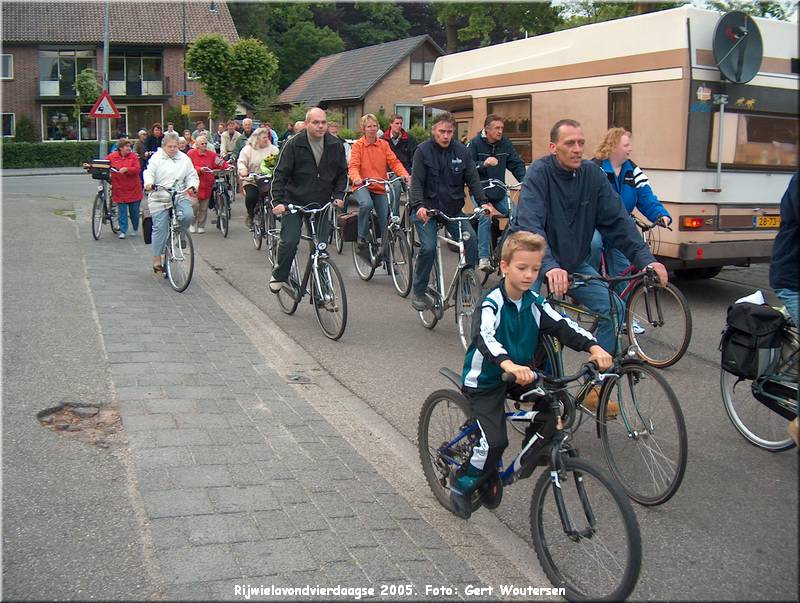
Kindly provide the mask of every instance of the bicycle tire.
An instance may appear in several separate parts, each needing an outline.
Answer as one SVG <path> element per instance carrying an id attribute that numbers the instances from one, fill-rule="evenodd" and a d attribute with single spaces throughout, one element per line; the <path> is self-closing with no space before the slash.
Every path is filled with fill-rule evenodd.
<path id="1" fill-rule="evenodd" d="M 92 235 L 95 240 L 99 240 L 102 231 L 102 227 L 105 220 L 105 212 L 104 195 L 102 191 L 98 191 L 94 198 L 92 210 Z"/>
<path id="2" fill-rule="evenodd" d="M 339 339 L 344 333 L 347 323 L 347 300 L 344 282 L 337 266 L 324 258 L 320 258 L 313 276 L 316 282 L 312 283 L 312 300 L 318 323 L 325 336 L 334 341 Z M 331 324 L 327 323 L 329 318 L 333 319 Z M 320 297 L 319 288 L 322 292 L 322 298 Z"/>
<path id="3" fill-rule="evenodd" d="M 301 296 L 300 293 L 300 275 L 296 257 L 292 262 L 288 279 L 281 289 L 276 295 L 280 306 L 283 312 L 289 315 L 293 315 L 299 304 Z"/>
<path id="4" fill-rule="evenodd" d="M 343 210 L 340 209 L 334 206 L 332 214 L 333 216 L 333 222 L 331 230 L 334 245 L 336 250 L 339 255 L 343 253 L 344 242 L 341 235 L 341 229 L 339 228 L 338 219 Z"/>
<path id="5" fill-rule="evenodd" d="M 438 260 L 434 259 L 430 274 L 429 281 L 426 293 L 429 298 L 433 301 L 433 307 L 417 312 L 424 327 L 428 329 L 433 329 L 438 322 L 441 311 L 442 303 L 442 298 L 438 290 L 439 280 L 439 265 Z"/>
<path id="6" fill-rule="evenodd" d="M 673 365 L 682 358 L 689 346 L 692 332 L 692 318 L 686 299 L 677 287 L 669 282 L 665 288 L 657 287 L 647 288 L 642 281 L 635 287 L 627 298 L 626 311 L 627 335 L 631 345 L 635 346 L 638 356 L 649 365 L 659 368 L 665 368 Z M 658 325 L 656 307 L 654 303 L 657 298 L 664 324 Z M 636 322 L 644 328 L 644 333 L 636 334 L 632 326 Z M 654 321 L 649 323 L 647 319 L 647 307 L 648 301 Z"/>
<path id="7" fill-rule="evenodd" d="M 617 372 L 620 378 L 607 380 L 602 389 L 598 406 L 600 437 L 605 457 L 610 470 L 630 498 L 645 506 L 653 506 L 665 503 L 678 491 L 685 473 L 688 447 L 685 420 L 675 393 L 659 371 L 638 361 L 625 363 Z M 607 406 L 612 398 L 620 407 L 619 415 L 614 418 L 607 418 Z"/>
<path id="8" fill-rule="evenodd" d="M 252 228 L 252 236 L 253 244 L 256 250 L 260 250 L 262 246 L 266 224 L 265 213 L 263 202 L 258 210 L 258 215 L 253 215 Z"/>
<path id="9" fill-rule="evenodd" d="M 165 259 L 165 266 L 167 279 L 171 287 L 178 292 L 184 292 L 189 285 L 193 274 L 194 262 L 194 254 L 193 243 L 189 233 L 181 228 L 174 230 L 170 229 L 169 236 L 166 246 Z"/>
<path id="10" fill-rule="evenodd" d="M 460 273 L 455 303 L 456 319 L 460 339 L 465 352 L 471 341 L 471 330 L 473 313 L 478 309 L 482 299 L 482 288 L 478 281 L 478 276 L 473 268 L 464 268 Z"/>
<path id="11" fill-rule="evenodd" d="M 469 403 L 458 391 L 443 389 L 431 393 L 422 405 L 418 422 L 417 435 L 417 444 L 424 475 L 435 497 L 444 508 L 456 514 L 450 500 L 448 483 L 456 470 L 464 463 L 469 461 L 472 449 L 471 442 L 466 436 L 456 446 L 448 449 L 449 455 L 457 465 L 448 462 L 438 453 L 438 449 L 456 438 L 464 424 L 470 420 Z M 481 504 L 476 501 L 473 506 Z"/>
<path id="12" fill-rule="evenodd" d="M 266 220 L 267 254 L 270 264 L 274 267 L 277 263 L 277 254 L 280 238 L 280 231 L 277 225 L 277 218 L 271 211 L 267 211 Z"/>
<path id="13" fill-rule="evenodd" d="M 389 266 L 394 286 L 398 294 L 404 298 L 408 296 L 412 288 L 413 276 L 413 262 L 404 233 L 400 230 L 395 230 L 390 233 L 391 241 L 389 252 L 390 256 Z"/>
<path id="14" fill-rule="evenodd" d="M 757 447 L 770 452 L 782 452 L 795 447 L 794 441 L 788 435 L 786 429 L 787 423 L 786 419 L 763 404 L 755 398 L 752 391 L 753 381 L 749 380 L 738 381 L 738 378 L 721 368 L 720 385 L 725 410 L 734 427 L 748 442 Z"/>
<path id="15" fill-rule="evenodd" d="M 109 212 L 109 221 L 111 229 L 114 234 L 116 234 L 120 231 L 119 224 L 119 209 L 117 204 L 111 201 Z M 110 199 L 110 192 L 109 197 Z"/>
<path id="16" fill-rule="evenodd" d="M 230 210 L 230 201 L 228 193 L 225 190 L 217 193 L 216 205 L 218 216 L 218 226 L 224 238 L 227 238 L 229 232 Z"/>
<path id="17" fill-rule="evenodd" d="M 641 568 L 642 551 L 640 530 L 631 504 L 620 486 L 601 469 L 588 461 L 577 458 L 563 457 L 563 465 L 557 473 L 557 481 L 551 471 L 544 472 L 537 481 L 531 497 L 530 521 L 533 546 L 544 572 L 555 587 L 564 588 L 567 601 L 620 601 L 628 597 L 636 586 Z M 585 533 L 572 536 L 565 534 L 556 499 L 556 492 L 560 493 L 571 527 Z M 590 505 L 587 513 L 586 504 Z"/>
<path id="18" fill-rule="evenodd" d="M 376 255 L 375 230 L 371 223 L 366 239 L 366 249 L 363 251 L 359 251 L 357 241 L 352 242 L 352 252 L 354 265 L 357 273 L 362 280 L 369 281 L 373 276 L 377 266 Z"/>

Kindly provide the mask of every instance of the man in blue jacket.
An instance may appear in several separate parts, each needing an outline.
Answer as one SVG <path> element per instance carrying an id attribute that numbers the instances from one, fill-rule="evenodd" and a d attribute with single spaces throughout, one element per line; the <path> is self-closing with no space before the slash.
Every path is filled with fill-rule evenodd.
<path id="1" fill-rule="evenodd" d="M 550 292 L 560 295 L 567 293 L 569 273 L 598 274 L 590 262 L 590 245 L 595 228 L 616 248 L 620 249 L 639 270 L 651 265 L 656 272 L 662 285 L 666 285 L 669 276 L 664 265 L 656 261 L 602 170 L 591 162 L 583 159 L 585 140 L 581 125 L 576 120 L 564 119 L 557 122 L 550 131 L 549 155 L 539 159 L 528 168 L 523 183 L 518 211 L 511 226 L 512 231 L 525 230 L 543 235 L 548 244 L 540 274 L 533 288 L 537 293 L 541 285 L 542 275 L 546 276 Z M 600 281 L 592 281 L 569 292 L 578 302 L 604 315 L 609 315 L 611 310 L 607 286 Z M 596 335 L 599 344 L 610 353 L 614 353 L 615 335 L 611 321 L 604 319 L 599 322 Z M 623 309 L 621 300 L 615 297 L 618 313 Z"/>
<path id="2" fill-rule="evenodd" d="M 491 114 L 486 117 L 483 130 L 469 142 L 467 146 L 478 171 L 481 180 L 495 179 L 504 182 L 507 168 L 520 183 L 523 179 L 525 174 L 525 165 L 508 138 L 504 136 L 504 121 L 500 115 Z M 492 219 L 490 215 L 480 214 L 479 219 L 478 233 L 479 270 L 492 271 L 490 257 L 491 227 Z M 501 187 L 485 188 L 488 203 L 483 207 L 491 211 L 495 209 L 502 214 L 509 214 L 509 201 L 506 193 Z"/>

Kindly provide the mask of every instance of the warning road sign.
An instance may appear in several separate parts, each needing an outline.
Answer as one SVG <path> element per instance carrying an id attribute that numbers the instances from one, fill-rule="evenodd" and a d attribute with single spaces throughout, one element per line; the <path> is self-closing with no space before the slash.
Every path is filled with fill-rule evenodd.
<path id="1" fill-rule="evenodd" d="M 103 90 L 100 96 L 95 104 L 89 114 L 90 117 L 99 118 L 119 118 L 120 115 L 107 90 Z"/>

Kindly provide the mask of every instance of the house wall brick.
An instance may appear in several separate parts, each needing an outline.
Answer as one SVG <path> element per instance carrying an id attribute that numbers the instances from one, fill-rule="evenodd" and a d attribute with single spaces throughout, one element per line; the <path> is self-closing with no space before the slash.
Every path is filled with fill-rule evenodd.
<path id="1" fill-rule="evenodd" d="M 387 118 L 394 112 L 395 104 L 422 104 L 423 90 L 424 84 L 410 84 L 410 55 L 404 59 L 377 84 L 369 91 L 364 100 L 364 109 L 366 113 L 378 113 L 381 106 L 383 105 Z"/>
<path id="2" fill-rule="evenodd" d="M 24 115 L 28 116 L 33 123 L 37 133 L 37 138 L 40 134 L 40 126 L 39 105 L 34 101 L 38 93 L 38 77 L 39 73 L 38 60 L 38 51 L 37 47 L 13 46 L 4 46 L 3 53 L 13 55 L 13 79 L 0 81 L 0 95 L 2 99 L 2 113 L 15 113 L 15 123 Z"/>

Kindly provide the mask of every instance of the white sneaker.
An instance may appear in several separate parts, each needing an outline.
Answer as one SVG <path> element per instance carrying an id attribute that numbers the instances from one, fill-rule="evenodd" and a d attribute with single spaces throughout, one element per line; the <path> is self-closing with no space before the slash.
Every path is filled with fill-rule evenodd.
<path id="1" fill-rule="evenodd" d="M 126 234 L 124 232 L 120 232 L 118 238 L 120 239 L 124 239 L 126 238 Z"/>
<path id="2" fill-rule="evenodd" d="M 203 227 L 199 227 L 198 226 L 197 231 L 199 234 L 205 233 L 205 228 Z"/>
<path id="3" fill-rule="evenodd" d="M 190 225 L 189 230 L 190 233 L 196 233 L 197 231 L 196 227 L 194 225 Z"/>
<path id="4" fill-rule="evenodd" d="M 638 322 L 637 320 L 634 320 L 632 330 L 633 328 L 633 334 L 638 335 L 644 334 L 646 331 Z M 627 334 L 627 323 L 622 323 L 622 332 Z"/>
<path id="5" fill-rule="evenodd" d="M 492 272 L 493 268 L 491 262 L 488 258 L 480 258 L 478 265 L 478 269 L 485 272 Z"/>

